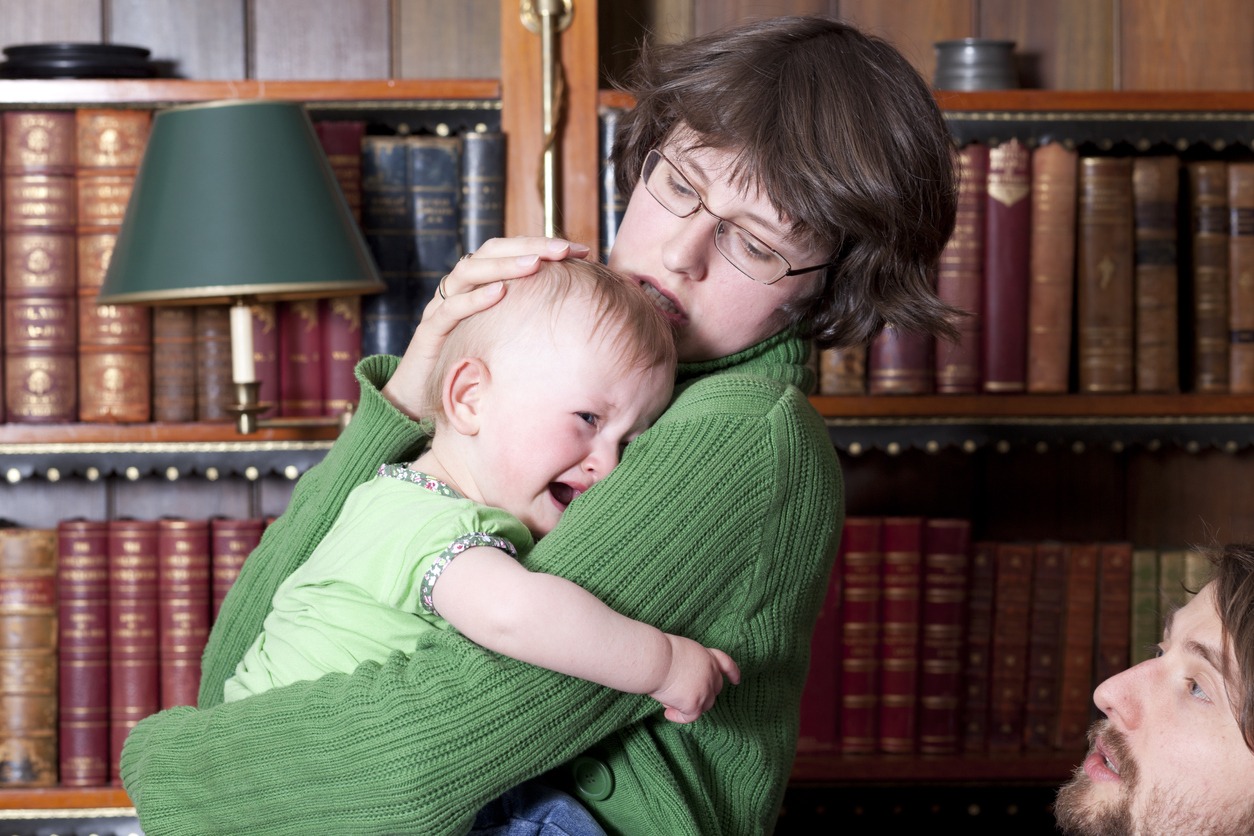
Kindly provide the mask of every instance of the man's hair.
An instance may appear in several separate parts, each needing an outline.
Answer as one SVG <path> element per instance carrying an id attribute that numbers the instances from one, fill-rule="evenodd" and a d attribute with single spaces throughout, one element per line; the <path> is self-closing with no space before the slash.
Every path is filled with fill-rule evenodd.
<path id="1" fill-rule="evenodd" d="M 569 259 L 562 261 L 543 261 L 534 276 L 507 281 L 506 293 L 495 305 L 458 323 L 446 338 L 424 390 L 424 416 L 431 421 L 443 415 L 441 392 L 445 376 L 458 360 L 465 357 L 486 357 L 493 348 L 532 328 L 558 328 L 562 306 L 573 301 L 591 306 L 594 338 L 610 341 L 627 367 L 643 370 L 661 366 L 673 378 L 677 360 L 673 328 L 640 287 L 600 263 Z"/>
<path id="2" fill-rule="evenodd" d="M 626 196 L 634 189 L 646 154 L 685 126 L 695 132 L 697 145 L 738 152 L 732 181 L 741 187 L 759 187 L 789 225 L 788 240 L 817 247 L 837 263 L 823 272 L 822 292 L 786 307 L 789 324 L 824 346 L 866 344 L 887 324 L 901 330 L 956 337 L 952 321 L 960 314 L 937 298 L 933 286 L 940 255 L 953 230 L 957 203 L 956 150 L 930 87 L 891 44 L 834 19 L 808 16 L 772 18 L 705 35 L 677 44 L 644 47 L 635 68 L 622 85 L 637 101 L 624 117 L 613 149 L 619 187 Z"/>
<path id="3" fill-rule="evenodd" d="M 1226 645 L 1231 647 L 1234 670 L 1228 670 L 1228 658 L 1225 654 L 1223 671 L 1238 723 L 1248 748 L 1254 751 L 1254 544 L 1229 544 L 1209 553 L 1213 576 L 1215 605 L 1219 616 Z"/>

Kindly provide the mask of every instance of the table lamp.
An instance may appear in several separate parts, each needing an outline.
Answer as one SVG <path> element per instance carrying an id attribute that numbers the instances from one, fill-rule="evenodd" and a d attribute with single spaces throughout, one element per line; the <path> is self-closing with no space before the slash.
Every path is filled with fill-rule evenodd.
<path id="1" fill-rule="evenodd" d="M 246 100 L 178 106 L 157 112 L 98 299 L 100 304 L 198 305 L 231 303 L 232 375 L 237 402 L 232 406 L 240 433 L 252 433 L 262 424 L 257 415 L 269 406 L 258 402 L 259 385 L 254 366 L 250 304 L 261 301 L 281 301 L 374 293 L 385 289 L 370 252 L 344 198 L 305 108 L 300 103 L 272 100 Z"/>

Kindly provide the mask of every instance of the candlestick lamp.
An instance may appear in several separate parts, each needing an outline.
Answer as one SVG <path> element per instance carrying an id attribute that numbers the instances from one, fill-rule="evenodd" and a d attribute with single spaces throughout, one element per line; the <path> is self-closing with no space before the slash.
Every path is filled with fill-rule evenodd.
<path id="1" fill-rule="evenodd" d="M 231 304 L 232 372 L 240 433 L 253 432 L 259 424 L 257 414 L 269 405 L 258 404 L 250 303 L 376 293 L 384 288 L 373 259 L 337 183 L 305 108 L 300 103 L 272 100 L 246 100 L 178 106 L 157 112 L 99 297 L 100 304 Z"/>

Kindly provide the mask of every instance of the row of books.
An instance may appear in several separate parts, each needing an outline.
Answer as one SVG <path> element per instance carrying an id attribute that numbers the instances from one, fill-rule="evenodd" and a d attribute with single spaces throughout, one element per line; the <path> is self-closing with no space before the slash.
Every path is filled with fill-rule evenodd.
<path id="1" fill-rule="evenodd" d="M 166 707 L 196 704 L 202 652 L 214 619 L 245 558 L 260 540 L 266 519 L 63 520 L 55 529 L 0 528 L 0 703 L 6 712 L 0 723 L 0 786 L 103 786 L 120 783 L 116 767 L 126 735 L 140 719 Z"/>
<path id="2" fill-rule="evenodd" d="M 992 146 L 973 141 L 959 150 L 962 176 L 956 229 L 944 252 L 936 280 L 939 296 L 971 315 L 956 322 L 962 338 L 955 344 L 888 329 L 867 348 L 829 351 L 822 361 L 823 394 L 1122 393 L 1254 393 L 1254 284 L 1247 279 L 1254 263 L 1254 163 L 1247 158 L 1203 159 L 1171 150 L 1097 152 L 1050 143 L 1032 147 L 1013 140 Z"/>
<path id="3" fill-rule="evenodd" d="M 926 754 L 1085 751 L 1087 727 L 1096 716 L 1091 694 L 1099 682 L 1149 657 L 1161 636 L 1162 616 L 1182 604 L 1206 580 L 1206 559 L 1190 549 L 1135 548 L 1128 542 L 972 541 L 970 521 L 954 518 L 856 516 L 846 520 L 839 554 L 813 640 L 811 668 L 803 697 L 799 746 L 801 752 Z"/>
<path id="4" fill-rule="evenodd" d="M 19 423 L 194 421 L 230 420 L 232 401 L 229 328 L 221 323 L 225 309 L 100 305 L 96 301 L 150 131 L 152 113 L 143 109 L 81 108 L 73 110 L 4 111 L 0 124 L 3 275 L 3 315 L 0 319 L 0 421 Z M 403 352 L 434 286 L 462 255 L 504 231 L 504 137 L 499 131 L 471 130 L 459 135 L 425 133 L 377 135 L 362 118 L 315 121 L 315 127 L 347 201 L 359 222 L 388 290 L 362 298 L 274 303 L 254 306 L 254 350 L 264 402 L 274 405 L 268 415 L 305 417 L 340 414 L 357 398 L 352 369 L 361 355 Z"/>

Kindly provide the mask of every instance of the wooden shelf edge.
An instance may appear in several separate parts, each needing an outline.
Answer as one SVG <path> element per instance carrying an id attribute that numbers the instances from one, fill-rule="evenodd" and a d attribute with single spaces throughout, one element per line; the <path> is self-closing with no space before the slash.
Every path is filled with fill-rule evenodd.
<path id="1" fill-rule="evenodd" d="M 150 79 L 23 79 L 19 80 L 0 80 L 0 104 L 49 106 L 81 104 L 149 104 L 209 101 L 220 99 L 283 99 L 310 102 L 365 101 L 456 100 L 500 99 L 501 83 L 494 79 L 390 79 L 343 81 L 303 80 L 299 81 Z"/>
<path id="2" fill-rule="evenodd" d="M 64 446 L 83 445 L 203 444 L 225 444 L 238 445 L 243 448 L 258 447 L 279 442 L 317 442 L 334 440 L 340 431 L 337 425 L 311 422 L 307 425 L 262 429 L 247 435 L 240 434 L 233 423 L 160 423 L 117 425 L 95 424 L 26 424 L 14 423 L 0 424 L 0 447 L 50 445 Z"/>
<path id="3" fill-rule="evenodd" d="M 796 785 L 945 783 L 996 784 L 1012 782 L 1051 783 L 1062 785 L 1083 757 L 1083 753 L 1052 752 L 1013 754 L 971 754 L 932 756 L 874 754 L 862 756 L 825 752 L 798 753 L 795 761 L 790 783 Z"/>
<path id="4" fill-rule="evenodd" d="M 1144 111 L 1154 113 L 1163 112 L 1254 111 L 1254 94 L 1246 91 L 1098 91 L 1017 89 L 1012 90 L 959 92 L 937 90 L 934 95 L 943 110 L 952 112 L 983 111 L 1049 112 L 1053 111 L 1124 112 Z"/>
<path id="5" fill-rule="evenodd" d="M 0 789 L 0 810 L 66 810 L 105 809 L 112 810 L 123 809 L 132 810 L 133 805 L 125 790 L 120 787 L 90 787 L 84 788 L 51 787 L 47 788 L 28 788 Z"/>
<path id="6" fill-rule="evenodd" d="M 1100 395 L 1067 394 L 1063 395 L 930 395 L 814 396 L 810 400 L 824 417 L 834 419 L 897 418 L 969 418 L 976 423 L 993 418 L 1040 419 L 1169 419 L 1211 419 L 1254 418 L 1254 395 Z"/>

